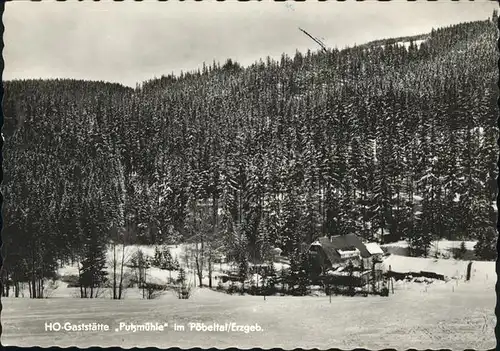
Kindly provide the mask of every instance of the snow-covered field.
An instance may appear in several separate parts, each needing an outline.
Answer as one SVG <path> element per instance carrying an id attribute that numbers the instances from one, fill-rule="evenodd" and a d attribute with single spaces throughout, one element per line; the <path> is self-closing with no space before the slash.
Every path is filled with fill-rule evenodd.
<path id="1" fill-rule="evenodd" d="M 2 298 L 2 343 L 6 345 L 47 347 L 52 345 L 88 347 L 97 345 L 104 346 L 141 347 L 231 347 L 329 348 L 336 347 L 347 349 L 362 347 L 370 349 L 392 348 L 401 349 L 415 348 L 490 349 L 496 346 L 494 331 L 496 321 L 494 310 L 496 301 L 495 292 L 496 275 L 494 262 L 474 262 L 472 278 L 468 283 L 461 279 L 452 279 L 447 282 L 434 280 L 432 284 L 399 281 L 394 284 L 394 293 L 387 297 L 354 297 L 332 296 L 330 304 L 329 297 L 267 297 L 230 295 L 198 288 L 189 300 L 179 300 L 170 291 L 154 300 L 143 300 L 137 287 L 128 289 L 124 300 L 73 298 L 77 289 L 67 288 L 63 282 L 53 291 L 52 298 L 36 300 L 25 298 Z M 392 269 L 436 271 L 451 277 L 465 274 L 466 261 L 424 259 L 390 255 L 383 264 L 391 264 Z M 190 330 L 189 323 L 222 324 L 231 322 L 243 325 L 259 325 L 263 330 L 252 332 L 236 331 L 223 332 Z M 79 324 L 84 323 L 101 323 L 109 325 L 110 331 L 45 331 L 45 323 L 51 322 Z M 140 324 L 149 323 L 168 323 L 164 331 L 144 331 L 118 330 L 120 322 Z M 167 281 L 168 272 L 158 270 L 151 275 Z M 63 268 L 60 273 L 74 274 L 71 268 Z M 184 325 L 184 331 L 176 330 L 173 324 Z M 148 248 L 152 256 L 155 248 Z"/>
<path id="2" fill-rule="evenodd" d="M 115 300 L 95 299 L 89 300 L 61 298 L 38 300 L 8 298 L 3 301 L 2 321 L 3 327 L 2 344 L 7 345 L 29 346 L 36 345 L 45 347 L 52 345 L 88 347 L 98 345 L 102 346 L 143 347 L 147 346 L 168 347 L 238 347 L 325 348 L 336 347 L 347 349 L 362 347 L 370 349 L 392 348 L 403 349 L 413 348 L 488 349 L 495 347 L 494 327 L 495 323 L 494 309 L 495 303 L 494 282 L 492 278 L 487 285 L 470 283 L 442 283 L 425 287 L 417 284 L 396 285 L 395 294 L 388 297 L 332 297 L 332 302 L 326 297 L 269 297 L 264 301 L 262 297 L 246 296 L 233 296 L 204 289 L 198 289 L 190 300 L 179 300 L 169 293 L 158 300 Z M 212 332 L 190 331 L 188 323 L 199 322 L 207 324 L 233 322 L 245 325 L 259 324 L 263 331 L 250 333 L 238 332 Z M 107 323 L 112 330 L 107 332 L 51 332 L 43 330 L 46 322 Z M 114 331 L 120 322 L 131 323 L 170 323 L 164 332 L 148 332 Z M 185 331 L 174 331 L 174 323 L 185 325 Z"/>

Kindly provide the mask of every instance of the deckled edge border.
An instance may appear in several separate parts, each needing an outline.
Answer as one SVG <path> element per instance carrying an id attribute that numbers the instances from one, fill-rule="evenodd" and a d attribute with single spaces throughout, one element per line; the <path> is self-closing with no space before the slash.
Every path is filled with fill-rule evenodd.
<path id="1" fill-rule="evenodd" d="M 4 118 L 3 107 L 4 89 L 3 82 L 4 60 L 3 54 L 4 50 L 4 29 L 3 17 L 5 6 L 5 1 L 0 0 L 0 129 L 1 133 L 0 144 L 0 184 L 4 185 L 3 184 L 3 147 L 4 141 L 3 132 Z M 3 233 L 3 192 L 0 187 L 0 273 L 2 272 L 3 266 L 4 257 L 3 252 L 3 239 L 2 241 Z M 0 295 L 0 348 L 2 345 L 1 338 L 3 329 L 2 324 L 1 318 L 3 309 L 2 300 Z"/>
<path id="2" fill-rule="evenodd" d="M 5 3 L 13 0 L 0 0 L 0 130 L 3 131 L 4 117 L 3 108 L 4 88 L 3 83 L 4 59 L 3 55 L 4 47 L 4 42 L 3 37 L 5 29 L 3 21 L 3 16 L 5 8 Z M 500 241 L 497 236 L 497 255 L 496 266 L 497 280 L 495 288 L 497 299 L 495 310 L 497 321 L 495 328 L 495 333 L 497 341 L 496 351 L 500 349 L 499 335 L 500 333 L 500 324 L 498 320 L 500 315 L 500 301 L 499 297 L 500 287 L 500 280 L 498 277 L 500 270 Z M 59 347 L 30 347 L 31 350 L 89 350 L 93 351 L 108 350 L 124 350 L 124 348 L 118 347 L 92 347 L 84 349 L 76 347 L 63 348 Z M 0 273 L 3 267 L 3 239 L 3 194 L 0 188 Z M 496 23 L 499 30 L 497 38 L 497 51 L 499 54 L 497 63 L 499 76 L 497 83 L 497 93 L 499 93 L 497 100 L 497 104 L 500 111 L 500 17 Z M 500 173 L 500 132 L 496 143 L 499 149 L 499 157 L 497 163 L 498 170 L 497 183 L 497 207 L 500 207 Z M 0 183 L 3 183 L 3 150 L 4 138 L 2 132 L 0 140 Z M 213 351 L 252 350 L 264 350 L 260 348 L 245 349 L 231 348 L 220 349 L 216 348 L 205 349 L 199 348 L 192 348 L 188 350 L 196 351 L 207 350 Z M 3 331 L 1 318 L 3 307 L 0 295 L 0 347 L 4 348 L 1 342 L 1 336 Z M 149 348 L 126 348 L 133 351 L 144 350 L 149 350 L 154 351 L 163 349 L 151 347 Z M 14 351 L 27 349 L 22 347 L 9 346 L 4 347 Z M 277 2 L 304 2 L 307 0 L 273 0 Z M 497 212 L 497 232 L 500 232 L 500 212 Z M 500 131 L 500 115 L 497 109 L 497 124 Z M 351 351 L 373 351 L 363 348 L 356 348 Z M 319 2 L 331 1 L 345 2 L 345 0 L 315 0 Z M 180 351 L 185 349 L 175 348 L 167 348 L 172 351 Z M 283 351 L 282 348 L 267 349 L 270 351 Z M 328 351 L 347 351 L 337 348 L 332 348 Z M 256 1 L 261 0 L 232 0 L 241 2 Z M 396 349 L 382 349 L 378 351 L 391 351 Z M 28 0 L 32 2 L 40 2 L 43 0 Z M 386 2 L 392 0 L 375 0 L 381 2 Z M 292 351 L 305 350 L 301 348 L 297 348 Z M 320 349 L 315 348 L 307 350 L 318 351 Z M 425 1 L 434 2 L 439 0 L 423 0 Z M 116 2 L 122 2 L 125 0 L 112 0 Z M 144 0 L 131 0 L 135 2 L 141 2 Z M 166 2 L 169 0 L 156 0 L 160 2 Z M 412 348 L 406 351 L 419 350 Z M 56 0 L 55 1 L 64 2 L 67 0 Z M 367 0 L 352 0 L 360 2 Z M 466 349 L 465 351 L 473 351 L 473 349 Z M 217 0 L 215 1 L 222 2 L 227 0 Z M 465 1 L 463 0 L 450 0 L 453 1 Z M 193 0 L 199 2 L 204 0 Z M 405 0 L 411 2 L 416 0 Z M 101 0 L 91 0 L 97 2 Z M 181 2 L 186 0 L 176 0 Z M 498 2 L 498 0 L 488 0 Z"/>

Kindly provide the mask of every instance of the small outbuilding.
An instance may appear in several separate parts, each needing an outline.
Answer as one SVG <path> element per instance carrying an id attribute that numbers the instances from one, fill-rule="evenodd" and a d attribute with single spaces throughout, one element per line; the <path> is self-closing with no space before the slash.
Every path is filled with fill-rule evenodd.
<path id="1" fill-rule="evenodd" d="M 383 258 L 384 254 L 384 252 L 380 246 L 376 243 L 372 242 L 370 243 L 366 243 L 365 246 L 367 250 L 370 254 L 371 256 L 371 260 L 377 262 L 381 262 Z"/>

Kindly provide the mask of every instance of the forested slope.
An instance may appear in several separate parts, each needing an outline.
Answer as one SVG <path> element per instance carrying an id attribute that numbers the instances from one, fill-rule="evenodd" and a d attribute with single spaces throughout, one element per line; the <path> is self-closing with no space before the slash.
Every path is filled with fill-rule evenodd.
<path id="1" fill-rule="evenodd" d="M 4 112 L 4 246 L 7 267 L 15 267 L 19 275 L 50 272 L 57 258 L 77 257 L 97 249 L 126 232 L 129 242 L 150 243 L 189 240 L 200 233 L 221 240 L 225 247 L 259 257 L 271 246 L 279 246 L 289 253 L 318 235 L 333 235 L 354 232 L 369 240 L 409 239 L 416 254 L 423 252 L 432 238 L 476 239 L 496 223 L 495 208 L 497 161 L 497 27 L 492 21 L 481 21 L 433 30 L 419 46 L 412 42 L 407 49 L 394 40 L 328 52 L 307 52 L 275 61 L 266 58 L 245 69 L 234 61 L 204 65 L 199 71 L 151 80 L 132 90 L 117 84 L 68 80 L 5 81 Z"/>

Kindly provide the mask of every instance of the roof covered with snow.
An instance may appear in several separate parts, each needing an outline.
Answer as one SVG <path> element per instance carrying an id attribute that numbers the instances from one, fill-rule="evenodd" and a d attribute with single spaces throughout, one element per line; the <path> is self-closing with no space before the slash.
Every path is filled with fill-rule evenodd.
<path id="1" fill-rule="evenodd" d="M 365 246 L 368 252 L 372 255 L 384 254 L 384 253 L 380 246 L 376 243 L 366 243 Z"/>

